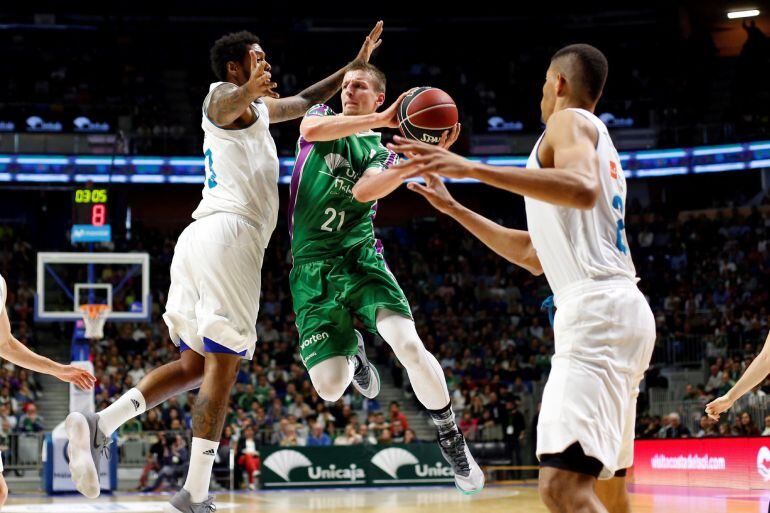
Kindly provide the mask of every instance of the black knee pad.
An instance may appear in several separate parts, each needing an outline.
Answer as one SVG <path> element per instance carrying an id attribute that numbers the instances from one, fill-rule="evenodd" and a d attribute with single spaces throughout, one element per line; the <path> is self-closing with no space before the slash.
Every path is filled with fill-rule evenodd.
<path id="1" fill-rule="evenodd" d="M 545 454 L 540 456 L 540 466 L 556 468 L 588 475 L 598 478 L 598 477 L 604 465 L 597 459 L 586 455 L 583 450 L 579 442 L 575 442 L 562 452 L 554 454 Z"/>

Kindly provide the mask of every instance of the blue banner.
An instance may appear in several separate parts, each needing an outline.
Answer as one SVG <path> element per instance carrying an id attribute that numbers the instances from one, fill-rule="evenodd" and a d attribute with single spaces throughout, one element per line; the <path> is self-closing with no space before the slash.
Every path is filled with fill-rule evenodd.
<path id="1" fill-rule="evenodd" d="M 91 225 L 77 224 L 72 226 L 71 235 L 71 242 L 74 243 L 102 242 L 111 242 L 111 225 L 95 226 Z"/>

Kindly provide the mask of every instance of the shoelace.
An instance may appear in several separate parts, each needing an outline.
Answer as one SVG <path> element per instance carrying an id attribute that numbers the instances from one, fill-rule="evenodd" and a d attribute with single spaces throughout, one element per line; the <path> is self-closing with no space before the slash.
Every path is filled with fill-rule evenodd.
<path id="1" fill-rule="evenodd" d="M 99 451 L 105 456 L 105 458 L 109 460 L 111 456 L 111 452 L 110 447 L 112 443 L 112 442 L 111 438 L 105 438 L 105 439 L 100 445 Z"/>
<path id="2" fill-rule="evenodd" d="M 213 504 L 214 498 L 213 496 L 209 496 L 206 500 L 202 502 L 203 506 L 208 509 L 208 511 L 213 513 L 217 511 L 216 505 Z"/>
<path id="3" fill-rule="evenodd" d="M 102 436 L 102 440 L 99 442 L 94 444 L 95 447 L 108 461 L 111 457 L 111 453 L 110 446 L 112 443 L 112 437 L 106 437 Z"/>
<path id="4" fill-rule="evenodd" d="M 357 356 L 355 356 L 359 364 L 354 376 L 354 377 L 361 387 L 365 389 L 369 386 L 369 365 L 364 365 L 362 360 Z"/>
<path id="5" fill-rule="evenodd" d="M 465 476 L 469 475 L 470 471 L 470 466 L 465 453 L 465 444 L 463 436 L 458 433 L 458 434 L 439 440 L 440 445 L 444 450 L 445 454 L 452 460 L 450 462 L 454 469 L 455 473 Z"/>

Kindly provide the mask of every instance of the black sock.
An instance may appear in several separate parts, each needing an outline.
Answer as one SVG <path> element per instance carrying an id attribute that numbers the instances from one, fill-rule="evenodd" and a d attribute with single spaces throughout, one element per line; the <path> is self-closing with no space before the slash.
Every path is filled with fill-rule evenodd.
<path id="1" fill-rule="evenodd" d="M 455 416 L 451 406 L 451 401 L 447 406 L 439 410 L 427 410 L 433 422 L 436 426 L 439 434 L 439 438 L 444 438 L 453 435 L 459 431 L 455 420 Z"/>

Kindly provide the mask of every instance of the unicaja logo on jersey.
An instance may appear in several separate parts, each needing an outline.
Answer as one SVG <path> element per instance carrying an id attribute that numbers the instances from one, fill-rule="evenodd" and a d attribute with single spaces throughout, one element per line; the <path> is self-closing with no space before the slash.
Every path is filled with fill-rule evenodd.
<path id="1" fill-rule="evenodd" d="M 330 171 L 334 171 L 340 168 L 351 168 L 350 163 L 342 155 L 334 153 L 330 153 L 325 156 L 324 159 L 325 162 Z"/>
<path id="2" fill-rule="evenodd" d="M 329 336 L 327 332 L 322 332 L 313 335 L 301 342 L 300 349 L 303 349 L 316 342 L 327 339 Z"/>
<path id="3" fill-rule="evenodd" d="M 270 455 L 265 459 L 264 464 L 267 468 L 286 481 L 289 482 L 289 473 L 296 468 L 309 467 L 313 464 L 305 455 L 295 450 L 280 450 Z"/>

